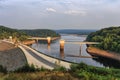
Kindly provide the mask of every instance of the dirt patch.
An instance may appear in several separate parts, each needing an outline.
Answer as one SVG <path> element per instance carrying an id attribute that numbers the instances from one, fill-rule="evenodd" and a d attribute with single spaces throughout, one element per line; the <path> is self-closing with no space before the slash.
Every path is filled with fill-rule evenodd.
<path id="1" fill-rule="evenodd" d="M 100 56 L 109 58 L 114 59 L 120 61 L 120 54 L 112 52 L 106 51 L 93 47 L 88 47 L 87 50 L 88 53 L 95 56 Z"/>

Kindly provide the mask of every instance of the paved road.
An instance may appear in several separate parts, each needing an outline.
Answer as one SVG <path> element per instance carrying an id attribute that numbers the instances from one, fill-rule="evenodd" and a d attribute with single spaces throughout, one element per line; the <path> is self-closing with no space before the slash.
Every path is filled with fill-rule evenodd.
<path id="1" fill-rule="evenodd" d="M 53 68 L 57 66 L 56 65 L 44 59 L 33 52 L 29 49 L 23 46 L 19 46 L 19 48 L 21 48 L 25 55 L 27 59 L 28 63 L 28 64 L 32 64 L 36 66 L 37 67 L 41 68 L 42 67 L 49 69 L 55 69 Z"/>
<path id="2" fill-rule="evenodd" d="M 38 52 L 35 50 L 25 45 L 20 45 L 22 46 L 19 46 L 23 51 L 26 57 L 29 64 L 33 64 L 38 66 L 39 67 L 43 66 L 44 67 L 48 69 L 53 69 L 59 65 L 60 66 L 62 66 L 68 69 L 70 68 L 71 63 L 70 63 L 66 61 L 62 61 L 62 60 L 51 57 Z"/>
<path id="3" fill-rule="evenodd" d="M 58 66 L 46 60 L 39 56 L 29 49 L 23 46 L 22 47 L 27 51 L 28 51 L 29 54 L 39 61 L 49 66 L 55 68 L 53 67 L 57 67 Z"/>

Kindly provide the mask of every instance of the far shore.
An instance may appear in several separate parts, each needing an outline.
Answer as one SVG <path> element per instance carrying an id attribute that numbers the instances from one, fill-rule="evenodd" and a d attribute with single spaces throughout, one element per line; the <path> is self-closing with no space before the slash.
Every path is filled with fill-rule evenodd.
<path id="1" fill-rule="evenodd" d="M 88 47 L 87 50 L 88 53 L 94 56 L 99 56 L 108 58 L 120 61 L 120 54 L 108 51 L 102 50 L 98 48 L 92 47 Z"/>

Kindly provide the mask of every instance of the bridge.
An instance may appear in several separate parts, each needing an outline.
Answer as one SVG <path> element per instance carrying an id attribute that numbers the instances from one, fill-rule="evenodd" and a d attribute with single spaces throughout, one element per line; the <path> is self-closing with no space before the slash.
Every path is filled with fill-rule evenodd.
<path id="1" fill-rule="evenodd" d="M 90 58 L 92 57 L 90 56 L 83 56 L 81 55 L 82 53 L 82 45 L 87 44 L 99 44 L 99 42 L 92 42 L 80 41 L 76 41 L 64 40 L 60 40 L 59 44 L 60 42 L 60 54 L 63 59 L 64 55 L 64 46 L 65 42 L 67 44 L 80 44 L 80 55 L 78 56 L 75 57 Z M 37 40 L 35 41 L 38 42 L 38 40 L 47 40 L 48 46 L 48 50 L 50 48 L 50 44 L 52 40 L 55 40 L 61 37 L 56 37 L 50 38 L 52 37 L 45 37 L 47 38 L 43 37 L 32 37 L 27 39 Z M 68 56 L 74 57 L 76 56 L 74 55 L 70 55 Z"/>
<path id="2" fill-rule="evenodd" d="M 80 41 L 71 41 L 65 40 L 67 41 L 63 40 L 60 40 L 60 55 L 64 55 L 64 46 L 65 42 L 67 44 L 80 44 L 80 54 L 79 56 L 71 55 L 67 55 L 71 57 L 75 57 L 88 58 L 94 58 L 90 56 L 83 56 L 81 55 L 82 53 L 82 45 L 85 44 L 101 44 L 98 42 L 88 42 L 82 41 L 84 42 Z"/>
<path id="3" fill-rule="evenodd" d="M 99 44 L 99 42 L 88 42 L 82 41 L 84 42 L 76 41 L 65 41 L 66 43 L 73 44 Z"/>
<path id="4" fill-rule="evenodd" d="M 47 38 L 41 37 L 32 37 L 27 39 L 38 40 L 47 40 Z"/>
<path id="5" fill-rule="evenodd" d="M 55 40 L 61 37 L 31 37 L 27 39 L 38 40 L 46 40 L 50 39 L 51 40 Z"/>
<path id="6" fill-rule="evenodd" d="M 64 45 L 67 44 L 79 44 L 80 46 L 80 54 L 78 55 L 66 55 L 70 57 L 74 57 L 87 58 L 95 58 L 97 57 L 90 56 L 86 56 L 82 55 L 82 45 L 89 44 L 87 45 L 94 44 L 99 44 L 99 42 L 94 42 L 80 41 L 66 40 L 62 40 L 62 38 L 59 42 L 60 48 L 60 57 L 63 58 L 64 58 Z M 52 40 L 55 40 L 61 37 L 53 37 L 55 38 L 48 37 L 44 38 L 46 37 L 32 37 L 27 39 L 36 40 L 38 43 L 38 40 L 47 40 L 48 46 L 48 50 L 50 48 L 50 44 Z M 51 64 L 52 66 L 53 69 L 53 64 Z M 44 61 L 46 60 L 41 60 Z M 28 59 L 28 61 L 29 61 L 29 60 Z M 49 64 L 50 66 L 50 63 Z M 65 65 L 65 64 L 64 63 L 64 65 Z M 54 64 L 54 66 L 55 66 L 55 65 Z"/>
<path id="7" fill-rule="evenodd" d="M 27 39 L 36 40 L 37 43 L 38 41 L 39 40 L 47 40 L 49 46 L 51 42 L 51 41 L 61 38 L 59 37 L 31 37 Z"/>

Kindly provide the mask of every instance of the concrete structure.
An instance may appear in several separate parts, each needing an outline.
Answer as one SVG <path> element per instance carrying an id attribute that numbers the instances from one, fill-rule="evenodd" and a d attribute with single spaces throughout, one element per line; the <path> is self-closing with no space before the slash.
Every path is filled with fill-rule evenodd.
<path id="1" fill-rule="evenodd" d="M 99 42 L 82 42 L 70 41 L 65 41 L 66 43 L 73 44 L 99 44 Z"/>
<path id="2" fill-rule="evenodd" d="M 99 42 L 83 42 L 71 41 L 60 40 L 60 55 L 64 55 L 64 46 L 65 42 L 67 44 L 80 44 L 80 55 L 78 56 L 89 58 L 91 58 L 91 56 L 82 56 L 82 45 L 85 44 L 99 44 Z"/>
<path id="3" fill-rule="evenodd" d="M 65 40 L 60 40 L 59 44 L 60 42 L 60 54 L 61 58 L 64 58 L 64 46 Z"/>
<path id="4" fill-rule="evenodd" d="M 47 38 L 50 38 L 52 39 L 50 40 L 55 40 L 61 38 L 59 37 L 48 37 L 44 38 L 46 37 L 32 37 L 28 38 L 28 39 L 41 40 L 47 40 Z"/>
<path id="5" fill-rule="evenodd" d="M 22 49 L 25 54 L 26 57 L 29 64 L 33 64 L 39 67 L 44 67 L 48 69 L 53 69 L 57 66 L 62 66 L 68 69 L 70 68 L 71 63 L 60 59 L 49 56 L 39 52 L 25 45 L 22 45 L 22 44 L 18 47 Z"/>
<path id="6" fill-rule="evenodd" d="M 51 37 L 47 37 L 48 46 L 49 44 L 50 46 L 51 41 Z"/>
<path id="7" fill-rule="evenodd" d="M 54 67 L 46 64 L 47 63 L 44 63 L 40 60 L 38 59 L 28 52 L 28 50 L 26 50 L 26 48 L 22 46 L 19 46 L 19 47 L 24 53 L 27 59 L 28 63 L 28 64 L 32 65 L 31 64 L 35 65 L 35 66 L 40 68 L 43 67 L 49 69 L 54 69 Z"/>
<path id="8" fill-rule="evenodd" d="M 54 38 L 48 37 L 47 38 L 41 37 L 32 37 L 27 39 L 35 40 L 37 44 L 39 40 L 47 40 L 48 46 L 50 45 L 52 40 L 55 40 L 61 37 L 52 37 Z"/>

